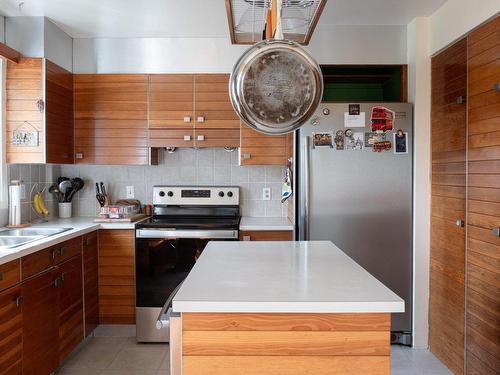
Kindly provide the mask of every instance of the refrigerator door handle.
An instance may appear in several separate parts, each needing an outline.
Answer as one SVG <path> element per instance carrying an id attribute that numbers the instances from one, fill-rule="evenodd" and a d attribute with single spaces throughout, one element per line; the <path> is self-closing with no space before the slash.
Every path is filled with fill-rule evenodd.
<path id="1" fill-rule="evenodd" d="M 310 221 L 310 137 L 306 135 L 303 139 L 302 150 L 302 161 L 303 171 L 301 183 L 302 187 L 302 194 L 303 202 L 300 208 L 301 222 L 300 240 L 309 240 L 310 236 L 310 229 L 309 225 Z"/>

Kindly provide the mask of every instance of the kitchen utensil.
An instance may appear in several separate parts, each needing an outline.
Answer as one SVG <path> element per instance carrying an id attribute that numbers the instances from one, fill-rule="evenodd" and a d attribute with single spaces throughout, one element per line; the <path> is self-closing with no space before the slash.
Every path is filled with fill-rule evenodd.
<path id="1" fill-rule="evenodd" d="M 63 196 L 59 189 L 57 184 L 53 183 L 49 188 L 49 193 L 55 196 L 58 202 L 62 202 L 63 198 Z"/>
<path id="2" fill-rule="evenodd" d="M 109 205 L 109 197 L 106 190 L 105 186 L 103 182 L 100 182 L 101 194 L 104 196 L 105 200 L 105 206 Z"/>
<path id="3" fill-rule="evenodd" d="M 58 186 L 59 185 L 60 185 L 61 182 L 71 180 L 67 177 L 58 177 L 56 181 Z"/>
<path id="4" fill-rule="evenodd" d="M 231 75 L 229 85 L 231 102 L 235 110 L 241 119 L 251 127 L 261 132 L 271 134 L 283 134 L 293 131 L 307 122 L 320 103 L 323 91 L 323 80 L 320 67 L 313 57 L 295 42 L 284 39 L 281 25 L 282 0 L 277 0 L 277 26 L 274 39 L 261 41 L 248 49 L 237 62 Z"/>
<path id="5" fill-rule="evenodd" d="M 82 189 L 84 185 L 84 181 L 80 178 L 73 178 L 71 181 L 72 185 L 72 189 L 70 193 L 68 194 L 67 201 L 71 202 L 73 197 L 75 193 Z"/>
<path id="6" fill-rule="evenodd" d="M 102 193 L 100 190 L 99 185 L 100 184 L 96 182 L 95 184 L 96 188 L 96 198 L 98 202 L 100 205 L 100 207 L 104 207 L 106 202 L 106 198 Z"/>

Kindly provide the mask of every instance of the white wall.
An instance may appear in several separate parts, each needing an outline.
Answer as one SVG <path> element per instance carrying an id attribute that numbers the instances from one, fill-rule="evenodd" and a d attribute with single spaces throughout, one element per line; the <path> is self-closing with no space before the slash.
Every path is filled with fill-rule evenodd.
<path id="1" fill-rule="evenodd" d="M 429 245 L 430 231 L 430 75 L 429 22 L 428 18 L 416 18 L 407 26 L 407 42 L 408 52 L 407 56 L 408 68 L 408 87 L 409 101 L 414 103 L 414 170 L 413 174 L 414 182 L 414 211 L 413 216 L 414 224 L 414 237 L 413 241 L 414 253 L 413 278 L 414 282 L 413 327 L 413 346 L 419 348 L 426 348 L 428 344 L 428 314 L 429 292 L 429 257 L 430 249 Z"/>
<path id="2" fill-rule="evenodd" d="M 43 57 L 44 53 L 44 37 L 43 33 L 44 25 L 44 17 L 29 17 L 22 16 L 18 17 L 6 17 L 6 27 L 5 36 L 6 44 L 18 51 L 23 55 L 29 57 Z"/>
<path id="3" fill-rule="evenodd" d="M 0 16 L 0 42 L 5 43 L 5 18 L 4 16 Z"/>
<path id="4" fill-rule="evenodd" d="M 46 18 L 44 20 L 44 57 L 69 71 L 72 71 L 73 50 L 73 39 L 55 24 Z"/>
<path id="5" fill-rule="evenodd" d="M 449 0 L 430 16 L 430 48 L 431 54 L 434 54 L 467 33 L 469 31 L 487 20 L 500 11 L 500 0 Z"/>
<path id="6" fill-rule="evenodd" d="M 131 73 L 136 72 L 147 73 L 170 72 L 230 72 L 235 62 L 249 46 L 231 45 L 227 38 L 101 38 L 97 39 L 74 39 L 73 49 L 74 73 Z M 401 26 L 335 26 L 316 31 L 308 48 L 321 64 L 404 64 L 406 60 L 406 28 Z"/>

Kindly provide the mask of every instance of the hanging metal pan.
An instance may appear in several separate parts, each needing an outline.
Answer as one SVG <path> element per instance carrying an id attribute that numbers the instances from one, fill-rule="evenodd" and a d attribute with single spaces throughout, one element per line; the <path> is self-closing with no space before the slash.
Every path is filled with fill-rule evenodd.
<path id="1" fill-rule="evenodd" d="M 258 131 L 269 134 L 282 134 L 290 132 L 300 127 L 310 118 L 320 103 L 323 91 L 323 81 L 321 71 L 319 66 L 312 56 L 295 42 L 283 39 L 281 28 L 281 12 L 278 12 L 278 20 L 276 33 L 274 39 L 262 41 L 254 45 L 245 52 L 236 63 L 230 78 L 229 88 L 232 105 L 242 121 Z M 278 0 L 278 9 L 281 9 L 281 1 Z"/>

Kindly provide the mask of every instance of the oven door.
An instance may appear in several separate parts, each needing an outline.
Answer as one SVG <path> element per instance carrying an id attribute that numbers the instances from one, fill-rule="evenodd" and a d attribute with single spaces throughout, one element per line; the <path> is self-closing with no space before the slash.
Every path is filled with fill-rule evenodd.
<path id="1" fill-rule="evenodd" d="M 136 337 L 138 342 L 169 342 L 169 332 L 168 327 L 157 329 L 157 323 L 158 317 L 167 300 L 172 300 L 177 288 L 187 276 L 205 247 L 210 240 L 237 240 L 239 231 L 194 231 L 186 233 L 190 231 L 169 231 L 155 229 L 136 229 L 136 255 L 135 259 L 136 277 Z M 172 236 L 176 232 L 177 236 Z"/>

